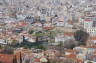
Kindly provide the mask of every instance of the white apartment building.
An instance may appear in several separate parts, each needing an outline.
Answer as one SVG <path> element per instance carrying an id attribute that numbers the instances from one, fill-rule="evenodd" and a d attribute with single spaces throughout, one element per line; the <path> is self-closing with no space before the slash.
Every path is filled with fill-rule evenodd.
<path id="1" fill-rule="evenodd" d="M 87 32 L 91 35 L 89 36 L 96 36 L 96 28 L 87 28 Z"/>
<path id="2" fill-rule="evenodd" d="M 85 30 L 87 28 L 92 28 L 93 21 L 90 19 L 84 19 L 84 26 Z"/>
<path id="3" fill-rule="evenodd" d="M 96 17 L 88 17 L 84 19 L 84 27 L 86 30 L 90 35 L 91 36 L 96 36 Z"/>

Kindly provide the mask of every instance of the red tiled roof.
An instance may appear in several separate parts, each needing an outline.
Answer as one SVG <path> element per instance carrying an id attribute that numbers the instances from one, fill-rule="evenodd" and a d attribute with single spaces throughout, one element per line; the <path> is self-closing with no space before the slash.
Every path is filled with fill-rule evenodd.
<path id="1" fill-rule="evenodd" d="M 73 33 L 64 33 L 64 36 L 73 36 Z"/>
<path id="2" fill-rule="evenodd" d="M 36 60 L 35 58 L 35 62 L 40 62 L 40 58 L 37 58 Z"/>
<path id="3" fill-rule="evenodd" d="M 19 60 L 20 60 L 20 52 L 19 52 L 14 55 L 16 55 L 16 59 Z"/>
<path id="4" fill-rule="evenodd" d="M 47 30 L 51 30 L 55 28 L 53 27 L 43 27 L 43 29 Z"/>
<path id="5" fill-rule="evenodd" d="M 76 54 L 72 54 L 68 55 L 65 55 L 65 57 L 70 58 L 76 58 Z"/>
<path id="6" fill-rule="evenodd" d="M 68 24 L 73 24 L 73 21 L 69 20 L 68 19 Z"/>
<path id="7" fill-rule="evenodd" d="M 96 46 L 87 46 L 87 48 L 96 48 Z"/>
<path id="8" fill-rule="evenodd" d="M 67 50 L 66 51 L 66 52 L 70 52 L 74 54 L 76 51 L 74 50 L 69 49 Z"/>
<path id="9" fill-rule="evenodd" d="M 83 60 L 78 59 L 74 59 L 79 63 L 84 63 Z"/>
<path id="10" fill-rule="evenodd" d="M 67 55 L 64 57 L 72 59 L 76 62 L 81 63 L 83 63 L 83 60 L 76 58 L 76 54 L 69 54 L 71 55 Z"/>
<path id="11" fill-rule="evenodd" d="M 0 54 L 0 61 L 6 63 L 13 63 L 13 56 L 15 55 L 7 54 Z"/>
<path id="12" fill-rule="evenodd" d="M 85 46 L 81 45 L 80 47 L 85 48 L 96 48 L 96 46 Z"/>
<path id="13" fill-rule="evenodd" d="M 64 22 L 64 18 L 59 18 L 58 21 L 60 22 Z"/>
<path id="14" fill-rule="evenodd" d="M 85 19 L 85 21 L 89 22 L 93 20 L 90 19 Z"/>
<path id="15" fill-rule="evenodd" d="M 90 40 L 96 40 L 96 36 L 92 37 L 90 37 Z"/>

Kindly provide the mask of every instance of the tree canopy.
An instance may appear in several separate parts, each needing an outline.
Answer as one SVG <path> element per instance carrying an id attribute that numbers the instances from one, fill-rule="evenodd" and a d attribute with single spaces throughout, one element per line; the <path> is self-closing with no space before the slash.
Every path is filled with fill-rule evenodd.
<path id="1" fill-rule="evenodd" d="M 75 32 L 74 35 L 75 40 L 81 43 L 83 44 L 81 45 L 86 44 L 84 43 L 88 40 L 89 34 L 87 32 L 80 30 L 79 30 Z"/>
<path id="2" fill-rule="evenodd" d="M 90 61 L 89 61 L 86 63 L 94 63 Z"/>

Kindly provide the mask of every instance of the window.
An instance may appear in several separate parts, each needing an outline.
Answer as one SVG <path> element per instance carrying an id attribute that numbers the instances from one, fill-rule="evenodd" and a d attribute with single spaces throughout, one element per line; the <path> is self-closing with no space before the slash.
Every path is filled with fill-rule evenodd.
<path id="1" fill-rule="evenodd" d="M 93 21 L 93 23 L 92 27 L 96 27 L 96 21 Z"/>
<path id="2" fill-rule="evenodd" d="M 0 5 L 2 5 L 4 4 L 0 2 Z"/>

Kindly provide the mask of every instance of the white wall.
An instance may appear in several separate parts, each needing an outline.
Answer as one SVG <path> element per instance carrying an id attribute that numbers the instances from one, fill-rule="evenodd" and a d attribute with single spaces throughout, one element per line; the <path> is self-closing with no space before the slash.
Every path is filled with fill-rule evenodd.
<path id="1" fill-rule="evenodd" d="M 88 60 L 84 62 L 84 63 L 88 63 Z M 96 63 L 96 62 L 92 61 L 90 62 L 95 63 Z"/>

